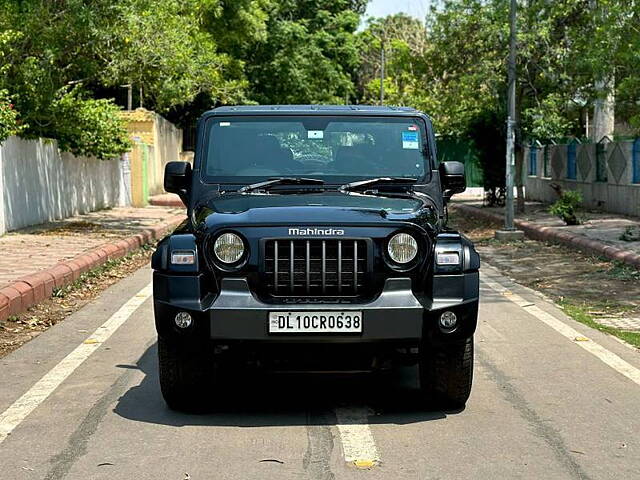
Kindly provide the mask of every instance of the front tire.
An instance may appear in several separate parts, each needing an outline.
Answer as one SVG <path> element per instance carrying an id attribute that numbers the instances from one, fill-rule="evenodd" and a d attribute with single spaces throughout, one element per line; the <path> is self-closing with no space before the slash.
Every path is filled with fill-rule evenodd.
<path id="1" fill-rule="evenodd" d="M 432 401 L 443 407 L 456 409 L 464 407 L 470 395 L 473 376 L 473 355 L 474 349 L 473 336 L 460 343 L 436 346 L 426 345 L 421 348 L 419 361 L 420 385 L 422 392 Z"/>
<path id="2" fill-rule="evenodd" d="M 214 362 L 212 350 L 207 349 L 197 345 L 181 344 L 159 337 L 158 344 L 159 377 L 161 391 L 164 399 L 170 409 L 178 411 L 195 413 L 204 411 L 212 406 L 214 379 Z"/>

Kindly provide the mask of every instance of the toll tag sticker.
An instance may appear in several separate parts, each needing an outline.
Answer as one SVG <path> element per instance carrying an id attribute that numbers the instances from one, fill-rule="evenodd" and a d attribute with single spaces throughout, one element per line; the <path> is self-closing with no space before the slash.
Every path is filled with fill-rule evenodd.
<path id="1" fill-rule="evenodd" d="M 419 149 L 418 132 L 412 131 L 406 131 L 402 133 L 402 149 Z"/>
<path id="2" fill-rule="evenodd" d="M 308 139 L 323 139 L 323 134 L 324 134 L 323 130 L 308 130 Z"/>

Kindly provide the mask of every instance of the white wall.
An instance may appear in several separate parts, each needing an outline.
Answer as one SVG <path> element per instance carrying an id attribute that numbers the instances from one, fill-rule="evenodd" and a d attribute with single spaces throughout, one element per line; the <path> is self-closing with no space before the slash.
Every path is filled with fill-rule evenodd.
<path id="1" fill-rule="evenodd" d="M 78 214 L 115 206 L 121 203 L 122 173 L 121 163 L 118 159 L 102 161 L 94 158 L 76 157 L 68 153 L 60 153 L 56 142 L 48 139 L 24 140 L 17 137 L 10 137 L 0 145 L 0 234 L 28 226 L 64 218 Z M 4 228 L 2 220 L 4 215 Z"/>

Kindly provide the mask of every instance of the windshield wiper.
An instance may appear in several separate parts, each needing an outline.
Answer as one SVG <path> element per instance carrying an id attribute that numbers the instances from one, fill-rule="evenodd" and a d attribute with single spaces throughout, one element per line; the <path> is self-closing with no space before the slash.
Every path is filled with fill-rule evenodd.
<path id="1" fill-rule="evenodd" d="M 348 183 L 343 185 L 338 189 L 341 191 L 350 191 L 365 190 L 374 186 L 387 185 L 404 185 L 409 186 L 417 182 L 417 178 L 399 177 L 380 177 L 378 178 L 370 179 Z"/>
<path id="2" fill-rule="evenodd" d="M 261 182 L 247 185 L 238 189 L 237 193 L 244 193 L 259 190 L 267 190 L 272 187 L 278 185 L 322 185 L 326 182 L 320 179 L 296 177 L 282 177 L 280 178 L 274 178 Z"/>

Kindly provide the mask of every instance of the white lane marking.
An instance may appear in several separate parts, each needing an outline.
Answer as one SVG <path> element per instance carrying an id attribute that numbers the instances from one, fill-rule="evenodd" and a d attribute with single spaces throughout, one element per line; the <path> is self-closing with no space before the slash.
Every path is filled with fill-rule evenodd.
<path id="1" fill-rule="evenodd" d="M 152 286 L 150 282 L 131 298 L 102 325 L 95 330 L 87 339 L 70 353 L 7 409 L 0 416 L 0 445 L 13 430 L 54 391 L 67 378 L 109 338 L 152 294 Z"/>
<path id="2" fill-rule="evenodd" d="M 343 449 L 344 458 L 346 462 L 352 463 L 358 467 L 365 468 L 371 467 L 379 463 L 380 459 L 376 445 L 370 428 L 368 424 L 368 408 L 364 407 L 342 407 L 335 409 L 337 420 L 337 425 Z"/>
<path id="3" fill-rule="evenodd" d="M 499 283 L 492 280 L 488 279 L 486 275 L 482 275 L 482 281 L 504 297 L 522 308 L 528 313 L 532 315 L 556 331 L 593 355 L 610 367 L 631 380 L 638 385 L 640 385 L 640 370 L 594 341 L 545 311 L 511 291 Z"/>

